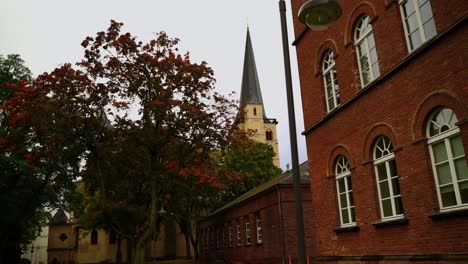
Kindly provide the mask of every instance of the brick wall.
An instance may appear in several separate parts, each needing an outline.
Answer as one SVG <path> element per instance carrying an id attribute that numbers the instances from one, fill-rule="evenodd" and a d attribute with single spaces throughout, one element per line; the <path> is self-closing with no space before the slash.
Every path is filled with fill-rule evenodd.
<path id="1" fill-rule="evenodd" d="M 296 237 L 295 206 L 292 185 L 280 185 L 279 189 L 273 188 L 266 192 L 248 200 L 241 204 L 230 208 L 225 211 L 209 217 L 200 222 L 200 227 L 203 233 L 209 228 L 213 230 L 225 224 L 232 224 L 234 240 L 234 246 L 229 246 L 229 239 L 227 239 L 227 247 L 223 247 L 221 242 L 219 248 L 216 243 L 210 243 L 209 247 L 201 247 L 201 255 L 202 263 L 215 263 L 216 260 L 223 260 L 227 263 L 250 263 L 254 264 L 271 263 L 281 263 L 283 256 L 287 259 L 288 255 L 295 259 L 296 253 Z M 307 253 L 312 255 L 314 248 L 312 237 L 313 232 L 312 226 L 310 191 L 309 187 L 303 186 L 302 191 L 305 232 L 306 233 Z M 255 213 L 259 213 L 262 221 L 262 243 L 256 243 Z M 246 245 L 245 236 L 245 222 L 244 217 L 249 215 L 251 234 L 251 245 Z M 236 233 L 236 220 L 240 220 L 241 226 L 242 242 L 240 246 L 237 246 Z M 281 200 L 281 209 L 278 204 L 279 200 Z M 283 218 L 279 218 L 282 213 Z M 284 244 L 282 238 L 285 237 Z M 227 237 L 229 236 L 228 232 L 226 232 Z"/>
<path id="2" fill-rule="evenodd" d="M 308 155 L 310 163 L 313 214 L 315 225 L 318 256 L 343 256 L 394 255 L 427 257 L 431 254 L 436 254 L 428 263 L 434 260 L 448 258 L 445 254 L 468 254 L 468 219 L 466 215 L 434 220 L 430 215 L 439 212 L 439 207 L 428 147 L 425 140 L 424 125 L 431 110 L 438 106 L 451 107 L 457 115 L 466 153 L 468 153 L 468 116 L 467 112 L 468 90 L 467 82 L 468 38 L 466 20 L 468 0 L 431 1 L 434 18 L 439 36 L 409 56 L 403 29 L 398 1 L 367 1 L 347 0 L 339 1 L 343 9 L 343 16 L 326 31 L 320 32 L 307 31 L 296 46 L 297 50 L 305 124 Z M 381 220 L 379 203 L 371 151 L 374 139 L 381 134 L 388 136 L 394 145 L 405 217 L 408 221 L 402 224 L 376 227 L 372 224 Z M 364 13 L 371 16 L 380 67 L 381 79 L 363 89 L 360 86 L 356 55 L 351 36 L 355 19 Z M 332 156 L 337 149 L 342 149 L 352 164 L 351 171 L 358 229 L 346 232 L 335 232 L 334 228 L 339 227 L 339 218 L 335 179 L 331 168 Z M 322 77 L 319 69 L 322 52 L 329 48 L 335 49 L 337 74 L 340 86 L 341 106 L 335 111 L 327 115 L 326 110 Z M 294 18 L 304 0 L 292 0 Z M 295 18 L 295 30 L 297 37 L 302 31 L 304 26 Z M 454 259 L 454 263 L 466 263 L 467 259 L 461 260 Z M 380 258 L 369 259 L 376 262 Z"/>

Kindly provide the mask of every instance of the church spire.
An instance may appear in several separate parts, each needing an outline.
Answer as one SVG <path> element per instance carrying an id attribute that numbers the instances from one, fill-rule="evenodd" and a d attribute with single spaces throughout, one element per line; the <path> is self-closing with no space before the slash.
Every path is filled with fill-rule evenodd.
<path id="1" fill-rule="evenodd" d="M 261 104 L 263 108 L 263 117 L 266 118 L 265 111 L 263 105 L 263 101 L 258 77 L 254 55 L 249 29 L 247 26 L 247 33 L 245 50 L 242 81 L 240 101 L 240 108 L 242 109 L 248 104 Z"/>

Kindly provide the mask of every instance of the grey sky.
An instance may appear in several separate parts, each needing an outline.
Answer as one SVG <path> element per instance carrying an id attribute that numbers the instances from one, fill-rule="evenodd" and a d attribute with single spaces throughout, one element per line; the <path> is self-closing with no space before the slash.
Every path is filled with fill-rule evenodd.
<path id="1" fill-rule="evenodd" d="M 279 122 L 278 131 L 281 163 L 283 170 L 290 161 L 289 134 L 287 112 L 278 0 L 196 0 L 82 0 L 78 1 L 56 0 L 0 0 L 0 54 L 19 53 L 35 76 L 50 70 L 66 62 L 74 63 L 82 58 L 83 50 L 80 43 L 87 36 L 94 36 L 96 32 L 106 30 L 111 19 L 124 23 L 123 32 L 130 32 L 143 41 L 153 38 L 155 32 L 164 31 L 172 37 L 178 37 L 181 41 L 179 46 L 182 51 L 189 51 L 194 62 L 204 60 L 214 69 L 217 82 L 217 89 L 224 94 L 235 91 L 239 97 L 247 23 L 249 24 L 266 113 L 269 118 L 277 118 Z M 300 162 L 307 160 L 304 137 L 299 134 L 303 131 L 303 124 L 295 50 L 291 46 L 291 53 Z M 293 40 L 292 15 L 288 0 L 288 6 L 289 34 L 290 44 Z"/>

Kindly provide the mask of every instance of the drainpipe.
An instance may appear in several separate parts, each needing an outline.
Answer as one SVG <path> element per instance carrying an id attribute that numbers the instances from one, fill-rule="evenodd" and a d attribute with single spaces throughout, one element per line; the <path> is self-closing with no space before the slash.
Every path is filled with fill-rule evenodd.
<path id="1" fill-rule="evenodd" d="M 285 264 L 286 258 L 286 249 L 284 233 L 283 212 L 282 207 L 282 205 L 281 194 L 279 189 L 279 185 L 276 186 L 278 198 L 278 207 L 280 226 L 280 230 L 282 246 L 282 264 Z"/>

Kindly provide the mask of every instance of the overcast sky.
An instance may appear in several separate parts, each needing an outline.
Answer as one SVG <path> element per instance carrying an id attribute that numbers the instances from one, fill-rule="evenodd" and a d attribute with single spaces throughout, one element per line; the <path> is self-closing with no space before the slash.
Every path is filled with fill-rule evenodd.
<path id="1" fill-rule="evenodd" d="M 165 31 L 169 36 L 181 39 L 179 47 L 183 51 L 189 51 L 193 60 L 199 62 L 204 60 L 214 69 L 217 82 L 217 89 L 224 94 L 234 91 L 239 95 L 240 91 L 247 24 L 249 25 L 266 113 L 269 118 L 276 118 L 279 122 L 278 131 L 281 167 L 285 169 L 287 163 L 291 164 L 287 109 L 278 0 L 131 0 L 1 0 L 0 9 L 0 54 L 19 53 L 35 76 L 52 69 L 66 62 L 75 63 L 83 57 L 83 49 L 79 43 L 87 36 L 94 37 L 96 32 L 106 30 L 111 19 L 124 23 L 123 32 L 130 32 L 141 40 L 146 41 L 154 37 L 156 32 Z M 300 163 L 307 159 L 304 137 L 300 133 L 304 130 L 295 49 L 291 47 L 292 70 L 295 101 L 297 131 Z M 286 0 L 288 16 L 289 42 L 294 41 L 290 3 Z"/>

